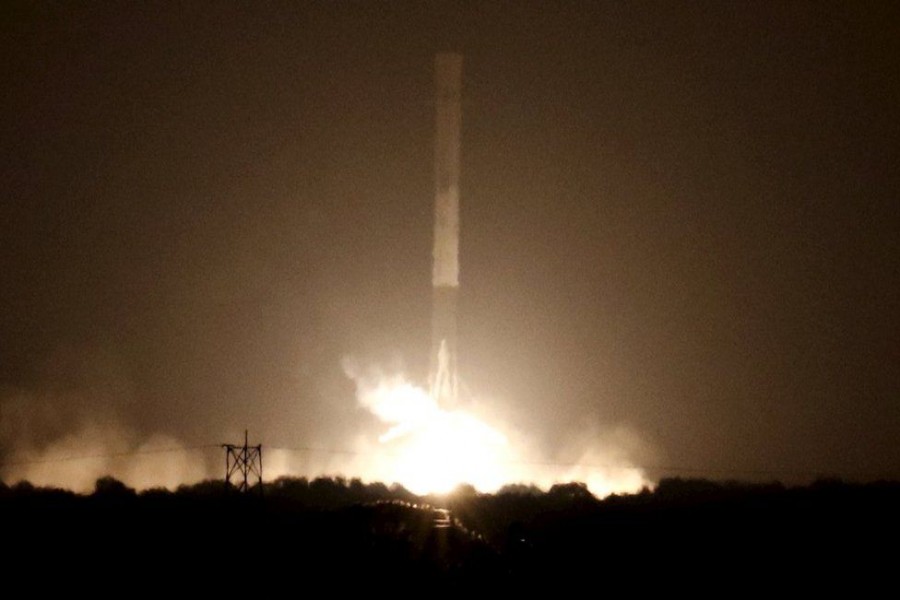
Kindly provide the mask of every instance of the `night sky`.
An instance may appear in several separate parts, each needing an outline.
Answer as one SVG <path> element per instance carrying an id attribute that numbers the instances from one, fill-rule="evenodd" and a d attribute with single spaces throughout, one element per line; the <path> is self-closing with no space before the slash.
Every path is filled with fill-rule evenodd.
<path id="1" fill-rule="evenodd" d="M 235 440 L 246 426 L 266 445 L 341 447 L 373 420 L 354 403 L 354 385 L 341 370 L 344 356 L 425 379 L 430 340 L 435 52 L 464 54 L 461 204 L 460 369 L 467 386 L 553 458 L 555 449 L 585 430 L 629 429 L 650 449 L 637 460 L 737 477 L 744 471 L 820 473 L 861 479 L 900 475 L 900 155 L 900 9 L 896 3 L 820 2 L 378 2 L 262 3 L 5 2 L 0 13 L 0 174 L 0 456 L 24 442 L 39 447 L 90 421 L 110 421 L 146 436 L 161 432 L 193 445 Z"/>

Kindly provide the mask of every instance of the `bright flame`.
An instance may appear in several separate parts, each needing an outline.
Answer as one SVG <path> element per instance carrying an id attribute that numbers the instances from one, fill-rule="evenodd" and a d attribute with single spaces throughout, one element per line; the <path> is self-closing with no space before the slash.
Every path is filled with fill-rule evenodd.
<path id="1" fill-rule="evenodd" d="M 426 390 L 409 382 L 399 375 L 362 374 L 345 362 L 345 371 L 356 382 L 358 402 L 389 427 L 378 439 L 382 452 L 368 458 L 363 470 L 384 480 L 399 483 L 416 494 L 445 493 L 462 484 L 469 484 L 482 492 L 494 492 L 506 484 L 531 483 L 546 488 L 555 483 L 583 481 L 595 495 L 602 497 L 612 493 L 635 492 L 649 484 L 642 470 L 631 466 L 618 447 L 581 449 L 577 464 L 554 465 L 526 451 L 524 444 L 511 442 L 510 437 L 467 410 L 443 408 Z"/>
<path id="2" fill-rule="evenodd" d="M 442 409 L 426 391 L 405 381 L 399 377 L 379 379 L 373 383 L 357 379 L 360 402 L 382 421 L 390 425 L 388 431 L 379 437 L 379 442 L 384 445 L 392 457 L 389 476 L 417 494 L 448 492 L 460 484 L 467 483 L 483 491 L 494 491 L 510 480 L 507 467 L 512 459 L 507 439 L 502 433 L 465 411 Z"/>

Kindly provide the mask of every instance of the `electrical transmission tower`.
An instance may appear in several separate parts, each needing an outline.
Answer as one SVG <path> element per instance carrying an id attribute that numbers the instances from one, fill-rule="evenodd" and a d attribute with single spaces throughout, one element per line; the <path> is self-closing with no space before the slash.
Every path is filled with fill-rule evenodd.
<path id="1" fill-rule="evenodd" d="M 226 452 L 226 466 L 225 479 L 226 491 L 235 488 L 240 492 L 249 492 L 253 483 L 258 484 L 259 494 L 263 490 L 262 445 L 248 446 L 248 433 L 245 429 L 245 438 L 243 446 L 231 444 L 221 444 Z"/>

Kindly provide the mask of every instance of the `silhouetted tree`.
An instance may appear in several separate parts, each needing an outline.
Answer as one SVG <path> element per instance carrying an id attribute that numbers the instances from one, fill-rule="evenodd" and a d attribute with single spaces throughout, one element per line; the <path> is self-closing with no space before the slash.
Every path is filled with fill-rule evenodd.
<path id="1" fill-rule="evenodd" d="M 95 481 L 94 496 L 116 497 L 114 496 L 136 496 L 136 491 L 129 487 L 122 482 L 110 476 L 104 476 Z"/>

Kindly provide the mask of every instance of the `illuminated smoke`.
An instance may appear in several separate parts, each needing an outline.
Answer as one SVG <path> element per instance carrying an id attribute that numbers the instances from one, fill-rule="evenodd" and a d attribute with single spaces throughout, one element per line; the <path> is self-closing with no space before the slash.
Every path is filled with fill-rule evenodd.
<path id="1" fill-rule="evenodd" d="M 385 374 L 376 369 L 364 370 L 345 360 L 345 372 L 355 383 L 358 403 L 378 420 L 375 429 L 324 444 L 320 449 L 264 449 L 266 481 L 282 476 L 332 476 L 357 477 L 368 482 L 398 483 L 417 494 L 444 493 L 461 484 L 469 484 L 482 492 L 493 492 L 508 484 L 530 484 L 546 489 L 555 483 L 582 482 L 599 498 L 614 493 L 635 492 L 650 484 L 642 470 L 635 467 L 630 457 L 647 454 L 638 435 L 625 428 L 567 436 L 568 442 L 552 452 L 539 452 L 532 438 L 482 413 L 476 400 L 454 409 L 444 408 L 424 389 L 399 374 Z M 175 486 L 221 477 L 220 461 L 206 462 L 211 455 L 219 458 L 219 448 L 210 448 L 207 455 L 184 447 L 174 438 L 158 435 L 142 438 L 112 416 L 93 410 L 89 419 L 82 410 L 60 411 L 59 406 L 77 404 L 82 391 L 71 397 L 21 393 L 6 394 L 0 403 L 0 439 L 5 463 L 0 475 L 7 484 L 25 479 L 37 485 L 62 487 L 83 492 L 90 491 L 99 477 L 112 476 L 137 489 Z M 34 445 L 40 439 L 53 439 L 50 444 Z"/>
<path id="2" fill-rule="evenodd" d="M 524 483 L 546 488 L 556 483 L 583 481 L 595 495 L 602 497 L 614 493 L 635 492 L 650 484 L 643 471 L 630 463 L 627 454 L 636 444 L 636 436 L 619 429 L 611 437 L 593 435 L 573 448 L 563 449 L 555 462 L 532 450 L 523 436 L 486 421 L 472 411 L 442 408 L 428 392 L 397 374 L 387 375 L 372 369 L 364 373 L 350 361 L 344 361 L 345 372 L 356 382 L 358 402 L 387 427 L 377 437 L 379 447 L 366 449 L 368 458 L 354 466 L 363 470 L 362 477 L 400 483 L 415 493 L 444 493 L 461 484 L 469 484 L 482 492 L 492 492 L 508 484 Z"/>
<path id="3" fill-rule="evenodd" d="M 349 363 L 345 363 L 345 370 L 356 383 L 358 402 L 389 427 L 377 439 L 383 447 L 382 461 L 387 463 L 379 468 L 390 481 L 400 483 L 417 494 L 447 492 L 459 484 L 468 483 L 483 491 L 495 490 L 507 481 L 507 465 L 513 457 L 506 437 L 496 429 L 465 411 L 442 409 L 426 390 L 407 381 L 400 375 L 386 376 L 375 373 L 364 375 L 356 371 Z"/>
<path id="4" fill-rule="evenodd" d="M 79 404 L 79 397 L 88 393 L 83 390 L 66 394 L 32 393 L 18 392 L 8 393 L 0 401 L 0 441 L 3 447 L 3 464 L 0 475 L 7 484 L 25 480 L 39 486 L 58 487 L 80 492 L 91 492 L 98 478 L 111 476 L 136 489 L 162 487 L 173 489 L 181 484 L 200 481 L 210 476 L 203 455 L 189 451 L 173 437 L 162 435 L 140 436 L 121 424 L 116 418 L 96 408 L 94 416 L 86 417 L 83 409 L 65 410 L 60 408 L 68 403 Z M 35 441 L 49 438 L 51 442 L 39 445 Z"/>
<path id="5" fill-rule="evenodd" d="M 572 437 L 570 442 L 557 453 L 556 458 L 560 465 L 551 476 L 551 483 L 560 483 L 576 481 L 585 483 L 594 495 L 603 497 L 616 493 L 635 493 L 650 485 L 643 470 L 635 465 L 631 457 L 637 455 L 649 456 L 652 452 L 635 432 L 630 428 L 619 426 L 607 431 L 586 430 L 578 436 Z"/>
<path id="6" fill-rule="evenodd" d="M 27 447 L 20 448 L 9 457 L 9 463 L 3 471 L 3 479 L 8 482 L 26 480 L 35 485 L 60 487 L 80 492 L 92 491 L 97 478 L 111 476 L 136 489 L 163 487 L 173 489 L 181 484 L 200 481 L 209 476 L 203 456 L 190 453 L 179 443 L 169 436 L 154 435 L 141 442 L 135 442 L 133 436 L 118 427 L 88 424 L 39 450 Z"/>

